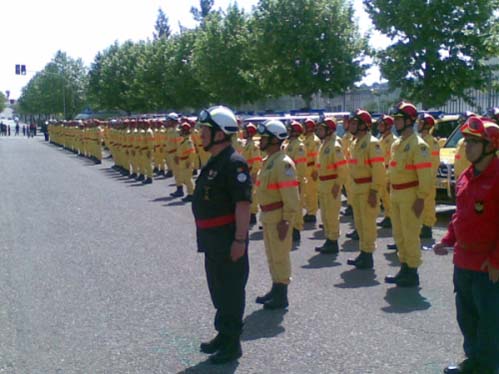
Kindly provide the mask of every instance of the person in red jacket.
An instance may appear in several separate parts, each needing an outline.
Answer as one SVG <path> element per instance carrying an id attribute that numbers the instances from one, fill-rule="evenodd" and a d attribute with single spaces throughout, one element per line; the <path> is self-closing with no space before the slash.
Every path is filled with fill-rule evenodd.
<path id="1" fill-rule="evenodd" d="M 465 141 L 466 158 L 472 163 L 459 177 L 456 187 L 456 211 L 453 215 L 446 234 L 439 243 L 434 246 L 434 252 L 439 255 L 448 254 L 447 247 L 454 247 L 454 273 L 453 277 L 458 323 L 464 338 L 463 346 L 466 359 L 456 366 L 448 366 L 443 373 L 499 373 L 499 160 L 495 154 L 499 147 L 499 126 L 484 118 L 470 117 L 461 128 Z"/>

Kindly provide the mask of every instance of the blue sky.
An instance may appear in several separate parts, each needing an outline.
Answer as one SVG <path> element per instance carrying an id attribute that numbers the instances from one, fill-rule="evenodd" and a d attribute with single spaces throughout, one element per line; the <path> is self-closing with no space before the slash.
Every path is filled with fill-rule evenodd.
<path id="1" fill-rule="evenodd" d="M 0 91 L 11 90 L 11 98 L 18 98 L 22 88 L 36 72 L 42 69 L 53 57 L 58 49 L 64 51 L 73 58 L 81 58 L 89 66 L 98 51 L 105 49 L 116 40 L 120 42 L 130 39 L 137 41 L 152 38 L 157 13 L 160 6 L 169 18 L 171 28 L 177 32 L 179 21 L 183 26 L 192 27 L 195 23 L 190 12 L 191 6 L 198 6 L 199 0 L 84 0 L 4 0 L 1 5 L 0 22 L 3 36 L 1 44 L 2 50 L 0 61 Z M 369 19 L 363 10 L 361 0 L 353 0 L 362 33 L 372 27 Z M 15 76 L 15 64 L 26 64 L 28 72 L 26 76 Z M 371 83 L 379 80 L 379 71 L 372 68 L 364 82 Z M 238 0 L 238 4 L 249 12 L 258 0 Z M 386 40 L 375 33 L 371 43 L 376 48 L 387 44 Z M 215 7 L 224 9 L 234 0 L 215 0 Z"/>

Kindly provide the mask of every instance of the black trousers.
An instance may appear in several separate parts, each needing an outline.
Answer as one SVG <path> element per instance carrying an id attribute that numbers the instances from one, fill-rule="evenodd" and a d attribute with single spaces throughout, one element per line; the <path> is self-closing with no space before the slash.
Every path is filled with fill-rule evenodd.
<path id="1" fill-rule="evenodd" d="M 499 370 L 499 283 L 492 283 L 489 279 L 488 273 L 461 269 L 455 266 L 453 279 L 454 283 L 457 315 L 457 320 L 464 339 L 463 349 L 467 357 L 477 361 L 481 365 L 487 368 Z"/>
<path id="2" fill-rule="evenodd" d="M 213 304 L 216 310 L 214 325 L 216 330 L 221 334 L 237 337 L 241 336 L 243 325 L 243 318 L 245 306 L 245 287 L 248 279 L 249 271 L 248 251 L 246 250 L 245 255 L 236 262 L 232 262 L 228 251 L 213 253 L 210 251 L 205 252 L 205 267 L 208 286 Z"/>

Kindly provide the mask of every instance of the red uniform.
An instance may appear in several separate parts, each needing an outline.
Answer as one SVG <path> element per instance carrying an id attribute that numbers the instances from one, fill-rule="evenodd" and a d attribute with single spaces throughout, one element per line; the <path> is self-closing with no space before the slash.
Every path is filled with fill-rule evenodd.
<path id="1" fill-rule="evenodd" d="M 466 168 L 456 184 L 457 209 L 450 222 L 446 236 L 442 240 L 443 244 L 454 246 L 454 264 L 459 268 L 476 271 L 488 271 L 488 269 L 481 269 L 482 264 L 488 259 L 495 268 L 499 268 L 499 233 L 498 229 L 499 221 L 499 159 L 495 158 L 481 174 L 475 176 L 473 167 Z"/>

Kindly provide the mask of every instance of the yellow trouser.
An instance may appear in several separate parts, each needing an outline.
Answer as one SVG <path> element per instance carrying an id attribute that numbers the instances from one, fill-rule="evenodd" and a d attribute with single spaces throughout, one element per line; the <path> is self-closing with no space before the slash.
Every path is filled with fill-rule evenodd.
<path id="1" fill-rule="evenodd" d="M 377 231 L 376 220 L 379 213 L 379 200 L 374 208 L 368 204 L 368 197 L 369 193 L 353 194 L 352 197 L 352 204 L 354 216 L 354 224 L 359 236 L 359 250 L 369 253 L 373 253 L 376 248 Z"/>
<path id="2" fill-rule="evenodd" d="M 415 188 L 396 191 L 391 190 L 392 214 L 391 220 L 393 236 L 398 249 L 399 262 L 407 264 L 410 268 L 416 268 L 420 266 L 422 262 L 421 257 L 421 245 L 419 237 L 422 223 L 422 214 L 418 219 L 414 213 L 412 207 L 417 197 Z"/>
<path id="3" fill-rule="evenodd" d="M 391 204 L 389 190 L 388 184 L 387 187 L 383 189 L 381 189 L 380 194 L 380 198 L 383 205 L 384 213 L 384 217 L 389 218 L 391 217 Z"/>
<path id="4" fill-rule="evenodd" d="M 327 193 L 319 193 L 319 201 L 320 205 L 321 217 L 326 238 L 330 240 L 337 241 L 339 237 L 340 233 L 340 226 L 339 215 L 341 204 L 341 191 L 335 200 L 331 192 Z"/>
<path id="5" fill-rule="evenodd" d="M 250 210 L 251 215 L 252 214 L 257 214 L 258 212 L 258 204 L 256 196 L 256 189 L 254 185 L 253 184 L 252 191 L 252 202 Z"/>
<path id="6" fill-rule="evenodd" d="M 133 173 L 137 174 L 137 176 L 140 172 L 140 165 L 138 157 L 138 152 L 139 151 L 136 150 L 132 151 L 131 163 L 133 171 Z"/>
<path id="7" fill-rule="evenodd" d="M 178 168 L 178 177 L 176 177 L 177 184 L 178 186 L 185 185 L 187 189 L 187 193 L 188 195 L 192 195 L 194 190 L 194 186 L 192 180 L 192 168 Z"/>
<path id="8" fill-rule="evenodd" d="M 141 154 L 141 162 L 140 168 L 143 175 L 147 178 L 153 178 L 153 171 L 151 155 L 151 151 L 142 151 Z M 148 158 L 148 154 L 149 152 L 149 156 Z"/>
<path id="9" fill-rule="evenodd" d="M 348 205 L 352 206 L 352 193 L 351 189 L 352 181 L 350 174 L 347 176 L 345 184 L 344 184 L 347 196 L 347 203 Z"/>
<path id="10" fill-rule="evenodd" d="M 95 157 L 100 161 L 102 161 L 102 151 L 101 147 L 100 142 L 96 142 L 95 147 Z"/>
<path id="11" fill-rule="evenodd" d="M 304 227 L 304 222 L 302 212 L 300 208 L 299 213 L 295 215 L 295 219 L 294 221 L 293 228 L 302 231 Z M 301 182 L 299 186 L 299 191 L 300 203 L 299 205 L 301 208 L 305 199 L 305 187 L 306 183 L 302 182 Z"/>
<path id="12" fill-rule="evenodd" d="M 305 207 L 308 214 L 312 215 L 316 215 L 318 208 L 318 181 L 316 180 L 314 181 L 310 174 L 307 178 L 307 181 L 304 186 L 305 198 Z"/>
<path id="13" fill-rule="evenodd" d="M 422 214 L 423 218 L 422 223 L 427 226 L 432 227 L 434 226 L 437 220 L 436 213 L 436 188 L 432 186 L 429 196 L 425 199 L 424 204 L 424 209 Z"/>
<path id="14" fill-rule="evenodd" d="M 292 244 L 292 231 L 290 227 L 284 240 L 282 241 L 278 238 L 277 223 L 263 223 L 264 243 L 270 272 L 273 283 L 289 284 L 291 279 L 291 269 L 290 252 Z"/>

